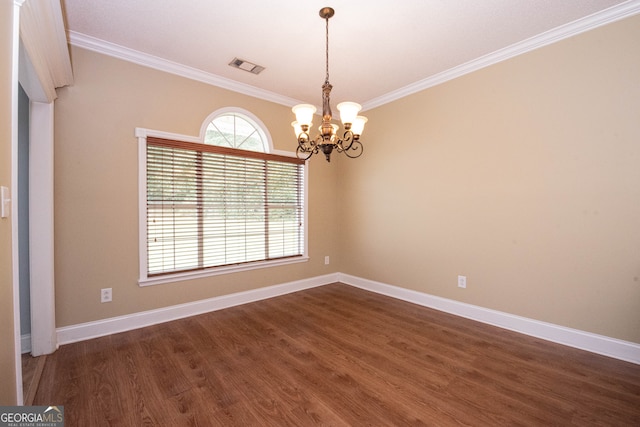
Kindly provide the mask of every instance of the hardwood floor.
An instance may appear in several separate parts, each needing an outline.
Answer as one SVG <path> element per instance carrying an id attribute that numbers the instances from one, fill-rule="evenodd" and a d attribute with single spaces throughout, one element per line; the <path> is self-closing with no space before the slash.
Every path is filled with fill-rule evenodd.
<path id="1" fill-rule="evenodd" d="M 483 426 L 510 425 L 640 426 L 640 366 L 554 344 L 340 284 L 334 284 L 134 331 L 63 346 L 47 359 L 34 405 L 64 405 L 66 426 L 141 425 L 184 426 L 193 425 L 286 426 L 328 425 L 341 426 L 460 425 Z"/>

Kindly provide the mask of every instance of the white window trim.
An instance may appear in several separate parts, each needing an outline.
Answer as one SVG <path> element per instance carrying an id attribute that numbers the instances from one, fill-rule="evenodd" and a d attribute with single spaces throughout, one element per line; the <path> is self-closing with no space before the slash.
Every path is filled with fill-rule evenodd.
<path id="1" fill-rule="evenodd" d="M 238 113 L 248 116 L 258 124 L 265 133 L 269 146 L 269 152 L 290 157 L 296 157 L 295 153 L 273 149 L 271 138 L 262 122 L 250 113 L 244 110 L 236 108 L 224 108 L 212 113 L 205 121 L 201 129 L 199 137 L 189 136 L 142 128 L 135 128 L 135 134 L 138 144 L 138 205 L 139 227 L 139 278 L 138 283 L 141 287 L 175 282 L 180 281 L 265 268 L 309 261 L 308 250 L 308 163 L 305 164 L 304 173 L 304 247 L 303 256 L 266 261 L 262 261 L 231 266 L 213 267 L 209 269 L 151 277 L 147 276 L 147 238 L 146 197 L 147 191 L 146 184 L 147 180 L 146 169 L 147 137 L 155 137 L 204 144 L 204 137 L 208 124 L 218 115 L 225 113 Z"/>

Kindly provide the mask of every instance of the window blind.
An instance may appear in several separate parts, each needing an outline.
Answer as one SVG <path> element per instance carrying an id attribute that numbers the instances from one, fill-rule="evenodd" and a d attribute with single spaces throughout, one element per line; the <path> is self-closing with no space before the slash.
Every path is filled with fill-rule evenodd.
<path id="1" fill-rule="evenodd" d="M 303 197 L 304 162 L 296 158 L 182 141 L 147 137 L 147 275 L 151 276 L 299 256 L 304 254 Z"/>

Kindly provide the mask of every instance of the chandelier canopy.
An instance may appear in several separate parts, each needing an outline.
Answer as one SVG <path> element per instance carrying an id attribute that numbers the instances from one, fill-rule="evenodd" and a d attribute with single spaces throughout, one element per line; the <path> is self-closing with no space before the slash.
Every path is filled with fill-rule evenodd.
<path id="1" fill-rule="evenodd" d="M 326 20 L 326 77 L 322 89 L 322 122 L 319 128 L 320 134 L 311 140 L 309 133 L 316 107 L 310 104 L 299 104 L 292 108 L 297 121 L 291 122 L 298 140 L 298 146 L 295 153 L 299 158 L 307 160 L 313 155 L 322 151 L 329 163 L 331 153 L 335 150 L 351 158 L 357 158 L 362 154 L 363 148 L 360 138 L 368 118 L 357 115 L 362 106 L 354 102 L 341 102 L 337 106 L 344 129 L 342 137 L 338 136 L 339 126 L 331 123 L 332 117 L 330 102 L 330 94 L 332 87 L 329 81 L 329 20 L 335 13 L 334 9 L 326 6 L 319 11 L 320 17 Z"/>

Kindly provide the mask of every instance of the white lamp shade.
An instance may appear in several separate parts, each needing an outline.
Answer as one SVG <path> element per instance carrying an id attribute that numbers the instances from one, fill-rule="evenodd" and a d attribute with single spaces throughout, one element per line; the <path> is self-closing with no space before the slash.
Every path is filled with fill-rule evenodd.
<path id="1" fill-rule="evenodd" d="M 291 123 L 291 124 L 294 129 L 294 131 L 297 138 L 302 132 L 302 129 L 298 121 L 295 121 Z"/>
<path id="2" fill-rule="evenodd" d="M 292 110 L 296 117 L 297 122 L 302 126 L 306 125 L 309 126 L 311 125 L 313 116 L 316 111 L 316 107 L 310 104 L 300 104 L 293 107 Z"/>
<path id="3" fill-rule="evenodd" d="M 352 124 L 351 131 L 356 135 L 361 135 L 363 131 L 365 125 L 368 120 L 367 117 L 361 116 L 357 116 Z"/>
<path id="4" fill-rule="evenodd" d="M 337 109 L 339 110 L 342 123 L 345 124 L 349 123 L 352 124 L 356 118 L 357 114 L 362 109 L 361 105 L 354 102 L 342 102 L 337 105 Z"/>

